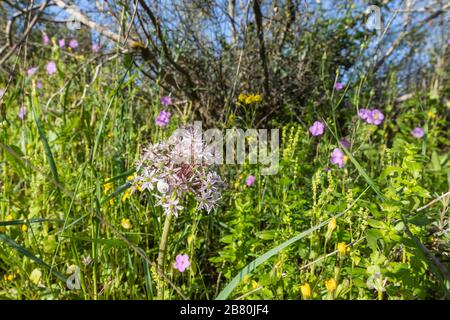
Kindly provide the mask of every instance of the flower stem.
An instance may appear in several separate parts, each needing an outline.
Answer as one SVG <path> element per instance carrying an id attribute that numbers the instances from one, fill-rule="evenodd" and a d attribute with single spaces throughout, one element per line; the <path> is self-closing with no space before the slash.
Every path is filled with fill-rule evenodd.
<path id="1" fill-rule="evenodd" d="M 172 214 L 170 211 L 166 216 L 165 220 L 162 234 L 159 247 L 159 251 L 158 255 L 157 262 L 158 273 L 163 273 L 164 271 L 164 264 L 165 256 L 167 248 L 167 242 L 172 218 Z M 158 287 L 157 299 L 159 300 L 163 300 L 164 298 L 164 286 L 162 282 L 162 278 L 160 276 L 159 279 L 160 284 Z"/>

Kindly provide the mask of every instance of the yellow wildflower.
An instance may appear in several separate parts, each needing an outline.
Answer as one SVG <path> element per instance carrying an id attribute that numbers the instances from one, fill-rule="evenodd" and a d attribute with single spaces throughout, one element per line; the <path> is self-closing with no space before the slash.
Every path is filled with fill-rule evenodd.
<path id="1" fill-rule="evenodd" d="M 255 94 L 257 95 L 253 95 L 253 101 L 254 103 L 258 103 L 262 101 L 262 96 L 259 94 Z"/>
<path id="2" fill-rule="evenodd" d="M 346 242 L 341 242 L 339 243 L 338 244 L 337 249 L 339 254 L 341 255 L 345 255 L 346 251 L 347 251 L 347 247 L 345 243 Z"/>
<path id="3" fill-rule="evenodd" d="M 137 175 L 135 172 L 134 174 L 127 177 L 127 181 L 130 181 L 134 180 Z"/>
<path id="4" fill-rule="evenodd" d="M 336 229 L 336 224 L 337 226 L 336 220 L 337 219 L 333 217 L 330 221 L 328 225 L 328 232 L 331 233 Z"/>
<path id="5" fill-rule="evenodd" d="M 247 95 L 242 93 L 241 93 L 238 98 L 238 101 L 242 103 L 246 101 L 247 97 Z"/>
<path id="6" fill-rule="evenodd" d="M 307 283 L 303 284 L 305 285 L 300 286 L 301 293 L 304 299 L 310 299 L 312 295 L 312 293 L 310 285 Z"/>
<path id="7" fill-rule="evenodd" d="M 127 219 L 123 218 L 121 222 L 122 227 L 125 229 L 127 229 L 127 230 L 132 228 L 132 225 L 129 219 Z"/>
<path id="8" fill-rule="evenodd" d="M 121 199 L 123 201 L 121 202 L 125 202 L 131 195 L 131 193 L 130 189 L 127 189 L 124 193 Z"/>
<path id="9" fill-rule="evenodd" d="M 4 280 L 6 281 L 10 281 L 10 282 L 15 278 L 14 274 L 10 274 L 8 275 L 4 275 Z"/>
<path id="10" fill-rule="evenodd" d="M 24 233 L 25 232 L 28 230 L 28 226 L 26 224 L 22 224 L 21 229 Z"/>
<path id="11" fill-rule="evenodd" d="M 107 194 L 109 190 L 111 190 L 113 188 L 114 184 L 112 182 L 108 182 L 110 183 L 107 183 L 103 185 L 105 195 L 106 194 Z"/>
<path id="12" fill-rule="evenodd" d="M 333 293 L 336 289 L 337 285 L 336 280 L 333 278 L 330 279 L 326 281 L 325 280 L 325 285 L 329 293 Z"/>
<path id="13" fill-rule="evenodd" d="M 432 119 L 436 118 L 436 114 L 431 110 L 429 112 L 428 110 L 427 116 L 431 119 Z"/>
<path id="14" fill-rule="evenodd" d="M 108 138 L 110 138 L 110 139 L 114 137 L 114 135 L 112 131 L 111 130 L 108 134 Z"/>
<path id="15" fill-rule="evenodd" d="M 232 114 L 229 116 L 228 123 L 231 127 L 232 126 L 235 124 L 235 118 L 236 118 L 234 114 Z"/>
<path id="16" fill-rule="evenodd" d="M 254 280 L 253 279 L 251 285 L 252 283 L 252 288 L 255 289 L 258 287 L 258 283 Z"/>

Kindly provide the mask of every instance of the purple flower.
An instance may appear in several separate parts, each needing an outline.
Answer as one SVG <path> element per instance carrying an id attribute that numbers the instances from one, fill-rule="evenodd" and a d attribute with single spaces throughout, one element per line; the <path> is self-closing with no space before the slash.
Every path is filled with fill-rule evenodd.
<path id="1" fill-rule="evenodd" d="M 337 82 L 335 85 L 335 90 L 338 91 L 342 90 L 344 88 L 344 84 L 343 83 Z"/>
<path id="2" fill-rule="evenodd" d="M 362 120 L 366 120 L 368 117 L 370 113 L 370 110 L 365 108 L 362 108 L 358 110 L 358 115 Z"/>
<path id="3" fill-rule="evenodd" d="M 50 40 L 47 34 L 45 33 L 43 33 L 42 38 L 42 39 L 44 45 L 48 45 L 50 42 Z"/>
<path id="4" fill-rule="evenodd" d="M 184 272 L 190 265 L 189 256 L 186 254 L 180 255 L 180 254 L 176 256 L 176 259 L 174 263 L 174 267 L 176 270 L 177 268 L 179 272 Z"/>
<path id="5" fill-rule="evenodd" d="M 92 46 L 92 52 L 97 53 L 100 51 L 100 47 L 97 43 L 93 43 Z"/>
<path id="6" fill-rule="evenodd" d="M 345 139 L 341 139 L 340 142 L 342 146 L 348 149 L 349 149 L 351 145 L 349 141 L 348 140 L 344 138 Z"/>
<path id="7" fill-rule="evenodd" d="M 0 98 L 1 100 L 4 94 L 5 93 L 3 89 L 0 89 Z"/>
<path id="8" fill-rule="evenodd" d="M 162 97 L 161 98 L 161 104 L 164 106 L 168 106 L 173 104 L 173 101 L 171 97 L 169 96 L 164 96 Z"/>
<path id="9" fill-rule="evenodd" d="M 25 116 L 26 118 L 27 108 L 24 106 L 22 106 L 19 110 L 18 117 L 22 120 L 24 120 Z"/>
<path id="10" fill-rule="evenodd" d="M 330 169 L 328 166 L 325 168 L 325 172 L 327 172 L 327 173 L 331 171 L 331 167 Z"/>
<path id="11" fill-rule="evenodd" d="M 60 48 L 63 48 L 65 45 L 65 39 L 63 38 L 61 39 L 60 39 L 58 43 Z"/>
<path id="12" fill-rule="evenodd" d="M 51 75 L 55 73 L 56 73 L 57 69 L 55 62 L 51 61 L 47 63 L 46 69 L 48 74 Z"/>
<path id="13" fill-rule="evenodd" d="M 246 183 L 247 187 L 251 187 L 255 182 L 256 178 L 252 175 L 251 175 L 247 178 Z"/>
<path id="14" fill-rule="evenodd" d="M 344 153 L 340 148 L 335 148 L 332 153 L 330 159 L 331 164 L 333 164 L 337 165 L 341 168 L 343 168 L 347 159 L 347 158 Z"/>
<path id="15" fill-rule="evenodd" d="M 43 84 L 42 80 L 39 80 L 36 85 L 36 86 L 38 89 L 42 89 L 43 85 Z"/>
<path id="16" fill-rule="evenodd" d="M 159 114 L 157 118 L 156 119 L 156 124 L 161 127 L 163 127 L 167 126 L 170 121 L 171 113 L 167 111 L 162 110 Z"/>
<path id="17" fill-rule="evenodd" d="M 450 37 L 447 42 L 448 45 L 450 45 Z"/>
<path id="18" fill-rule="evenodd" d="M 27 74 L 29 77 L 33 76 L 38 69 L 37 67 L 33 67 L 27 70 Z"/>
<path id="19" fill-rule="evenodd" d="M 384 116 L 382 112 L 381 111 L 377 109 L 374 109 L 369 112 L 366 120 L 368 124 L 372 124 L 377 125 L 381 124 L 383 122 Z"/>
<path id="20" fill-rule="evenodd" d="M 420 127 L 415 127 L 411 132 L 412 136 L 416 138 L 422 138 L 424 135 L 425 134 L 424 130 Z"/>
<path id="21" fill-rule="evenodd" d="M 71 41 L 70 39 L 69 46 L 70 48 L 75 49 L 78 47 L 78 41 L 76 39 L 72 39 Z"/>
<path id="22" fill-rule="evenodd" d="M 311 127 L 309 128 L 309 132 L 314 136 L 319 136 L 323 134 L 324 132 L 324 125 L 323 123 L 319 121 L 315 121 Z"/>

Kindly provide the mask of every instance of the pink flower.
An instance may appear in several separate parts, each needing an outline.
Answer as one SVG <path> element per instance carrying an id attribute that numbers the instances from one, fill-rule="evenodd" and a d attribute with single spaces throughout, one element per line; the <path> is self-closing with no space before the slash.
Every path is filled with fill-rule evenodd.
<path id="1" fill-rule="evenodd" d="M 60 48 L 63 48 L 65 45 L 65 39 L 63 38 L 61 39 L 60 39 L 58 43 Z"/>
<path id="2" fill-rule="evenodd" d="M 173 104 L 173 101 L 171 97 L 169 96 L 164 96 L 162 97 L 161 98 L 161 104 L 164 106 L 168 106 Z"/>
<path id="3" fill-rule="evenodd" d="M 48 45 L 50 42 L 50 40 L 47 34 L 44 32 L 42 36 L 42 40 L 44 45 Z"/>
<path id="4" fill-rule="evenodd" d="M 27 74 L 29 77 L 33 76 L 38 69 L 37 67 L 33 67 L 27 70 Z"/>
<path id="5" fill-rule="evenodd" d="M 448 45 L 450 45 L 450 37 L 447 42 Z"/>
<path id="6" fill-rule="evenodd" d="M 358 110 L 358 115 L 362 120 L 366 120 L 368 118 L 370 111 L 371 110 L 364 108 L 362 108 Z"/>
<path id="7" fill-rule="evenodd" d="M 347 162 L 347 158 L 344 153 L 340 148 L 335 148 L 332 153 L 330 159 L 331 164 L 333 164 L 337 165 L 341 168 L 343 168 L 345 165 L 346 160 Z"/>
<path id="8" fill-rule="evenodd" d="M 419 139 L 423 137 L 425 133 L 423 129 L 420 127 L 415 127 L 411 132 L 412 136 Z"/>
<path id="9" fill-rule="evenodd" d="M 48 63 L 46 69 L 48 74 L 51 75 L 55 73 L 56 73 L 57 69 L 55 62 L 51 61 L 49 62 Z"/>
<path id="10" fill-rule="evenodd" d="M 382 123 L 384 119 L 384 117 L 383 113 L 379 110 L 377 109 L 373 109 L 373 110 L 369 112 L 366 120 L 368 124 L 371 124 L 378 125 Z"/>
<path id="11" fill-rule="evenodd" d="M 179 272 L 184 272 L 190 265 L 189 256 L 186 254 L 180 255 L 180 254 L 176 256 L 176 259 L 174 263 L 174 267 L 176 270 L 177 268 Z"/>
<path id="12" fill-rule="evenodd" d="M 249 187 L 253 186 L 253 185 L 255 182 L 256 178 L 252 175 L 251 175 L 247 178 L 246 183 L 247 187 Z"/>
<path id="13" fill-rule="evenodd" d="M 92 46 L 92 52 L 97 53 L 100 51 L 100 47 L 97 43 L 93 43 Z"/>
<path id="14" fill-rule="evenodd" d="M 338 91 L 342 90 L 344 88 L 344 84 L 343 83 L 337 82 L 335 85 L 335 90 Z"/>
<path id="15" fill-rule="evenodd" d="M 19 110 L 18 117 L 22 120 L 24 120 L 25 116 L 26 118 L 27 108 L 24 106 L 22 106 Z"/>
<path id="16" fill-rule="evenodd" d="M 76 39 L 72 39 L 71 41 L 70 39 L 69 46 L 70 48 L 75 49 L 79 46 L 77 45 L 79 45 L 77 40 Z"/>
<path id="17" fill-rule="evenodd" d="M 170 121 L 171 113 L 167 111 L 162 110 L 159 114 L 157 118 L 156 119 L 156 125 L 163 127 L 167 126 Z"/>
<path id="18" fill-rule="evenodd" d="M 324 132 L 324 125 L 323 123 L 319 121 L 315 121 L 311 127 L 309 128 L 309 132 L 314 136 L 319 136 L 323 134 Z"/>
<path id="19" fill-rule="evenodd" d="M 39 80 L 36 85 L 36 86 L 38 89 L 42 89 L 43 85 L 43 84 L 42 80 Z"/>
<path id="20" fill-rule="evenodd" d="M 0 98 L 1 100 L 4 95 L 4 93 L 5 93 L 3 89 L 0 89 Z"/>

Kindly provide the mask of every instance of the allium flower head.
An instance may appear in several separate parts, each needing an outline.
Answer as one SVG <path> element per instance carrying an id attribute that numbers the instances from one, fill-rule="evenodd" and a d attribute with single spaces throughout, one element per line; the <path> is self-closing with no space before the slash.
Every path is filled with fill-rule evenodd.
<path id="1" fill-rule="evenodd" d="M 345 165 L 346 160 L 347 162 L 347 157 L 346 157 L 344 152 L 339 148 L 335 148 L 332 153 L 330 158 L 330 162 L 333 164 L 337 165 L 341 168 L 343 168 Z"/>
<path id="2" fill-rule="evenodd" d="M 180 129 L 164 142 L 154 144 L 145 149 L 141 159 L 136 163 L 137 171 L 136 176 L 133 180 L 132 193 L 136 190 L 144 191 L 149 190 L 160 200 L 155 204 L 162 207 L 165 214 L 173 214 L 177 216 L 179 211 L 184 207 L 179 203 L 187 195 L 191 195 L 196 199 L 199 210 L 205 210 L 209 213 L 218 203 L 221 198 L 221 191 L 225 184 L 216 172 L 210 170 L 211 150 L 205 144 L 201 133 L 192 126 L 187 126 Z"/>
<path id="3" fill-rule="evenodd" d="M 319 121 L 315 121 L 311 127 L 309 128 L 309 132 L 314 136 L 319 136 L 323 134 L 324 132 L 324 125 L 323 123 Z"/>
<path id="4" fill-rule="evenodd" d="M 58 41 L 58 46 L 61 48 L 65 47 L 65 39 L 63 38 Z"/>
<path id="5" fill-rule="evenodd" d="M 27 70 L 27 75 L 30 77 L 34 75 L 38 69 L 37 67 L 33 67 Z"/>
<path id="6" fill-rule="evenodd" d="M 24 106 L 20 106 L 22 107 L 19 110 L 18 117 L 22 120 L 24 120 L 26 116 L 27 110 L 28 109 Z"/>
<path id="7" fill-rule="evenodd" d="M 76 39 L 72 39 L 71 41 L 70 39 L 69 46 L 70 48 L 75 49 L 79 46 L 77 45 L 79 45 L 77 40 Z"/>
<path id="8" fill-rule="evenodd" d="M 246 183 L 247 187 L 249 187 L 253 186 L 253 185 L 255 182 L 256 178 L 252 175 L 251 175 L 247 178 Z"/>
<path id="9" fill-rule="evenodd" d="M 369 112 L 366 120 L 368 124 L 371 124 L 378 125 L 382 123 L 384 119 L 384 115 L 381 111 L 377 109 L 374 109 Z"/>
<path id="10" fill-rule="evenodd" d="M 161 104 L 164 106 L 169 106 L 173 104 L 173 100 L 172 97 L 168 96 L 164 96 L 162 97 L 161 98 Z"/>
<path id="11" fill-rule="evenodd" d="M 178 254 L 180 255 L 177 255 L 174 263 L 174 267 L 176 270 L 177 268 L 179 272 L 184 272 L 190 265 L 189 256 L 186 254 L 182 254 L 184 255 Z"/>
<path id="12" fill-rule="evenodd" d="M 48 74 L 51 75 L 55 73 L 56 73 L 57 69 L 56 65 L 54 61 L 51 61 L 47 63 L 46 69 Z"/>
<path id="13" fill-rule="evenodd" d="M 415 127 L 411 132 L 412 136 L 419 139 L 423 137 L 425 133 L 423 129 L 420 127 Z"/>
<path id="14" fill-rule="evenodd" d="M 156 125 L 161 126 L 159 127 L 164 127 L 168 125 L 170 121 L 171 113 L 167 111 L 162 110 L 159 114 L 156 119 Z"/>
<path id="15" fill-rule="evenodd" d="M 337 82 L 335 85 L 335 90 L 338 91 L 342 90 L 344 88 L 344 84 L 343 83 Z"/>

